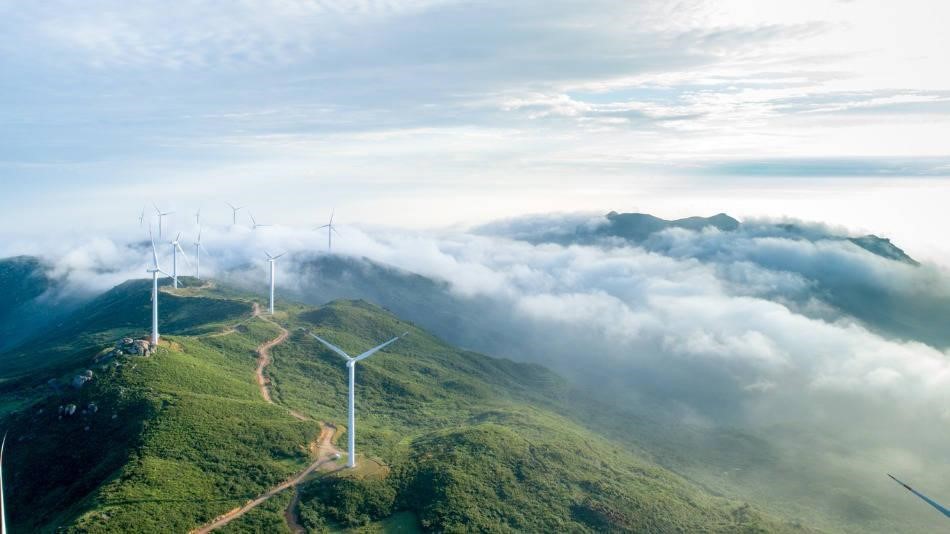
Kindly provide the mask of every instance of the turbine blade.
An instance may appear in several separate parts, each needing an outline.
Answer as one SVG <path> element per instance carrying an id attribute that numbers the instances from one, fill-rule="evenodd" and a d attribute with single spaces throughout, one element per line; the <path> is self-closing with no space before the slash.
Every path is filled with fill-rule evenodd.
<path id="1" fill-rule="evenodd" d="M 950 517 L 950 510 L 935 501 L 913 489 L 913 488 L 899 480 L 891 474 L 888 474 L 889 477 L 921 499 L 948 517 Z"/>
<path id="2" fill-rule="evenodd" d="M 7 513 L 4 494 L 3 491 L 3 479 L 2 472 L 3 454 L 5 447 L 5 443 L 7 436 L 7 432 L 5 431 L 2 442 L 0 442 L 0 530 L 2 530 L 2 534 L 7 534 L 6 517 Z"/>
<path id="3" fill-rule="evenodd" d="M 274 259 L 272 255 L 269 252 L 265 250 L 264 252 L 268 259 Z"/>
<path id="4" fill-rule="evenodd" d="M 239 208 L 237 208 L 229 202 L 224 202 L 233 210 L 235 210 Z"/>
<path id="5" fill-rule="evenodd" d="M 156 211 L 159 216 L 163 215 L 161 211 L 157 206 L 157 205 L 153 203 L 153 207 L 154 207 Z"/>
<path id="6" fill-rule="evenodd" d="M 382 349 L 400 339 L 405 336 L 409 332 L 407 332 L 399 336 L 395 337 L 388 341 L 361 354 L 352 359 L 356 362 L 367 358 Z"/>
<path id="7" fill-rule="evenodd" d="M 183 257 L 188 265 L 192 267 L 192 262 L 191 264 L 190 260 L 184 250 L 178 242 L 177 241 L 175 245 L 180 252 Z"/>
<path id="8" fill-rule="evenodd" d="M 330 225 L 327 224 L 323 225 L 317 228 L 320 229 L 321 229 L 329 227 L 329 226 Z"/>
<path id="9" fill-rule="evenodd" d="M 336 353 L 341 356 L 348 361 L 352 359 L 348 354 L 338 347 L 319 337 L 312 333 L 309 334 L 323 344 L 328 348 Z"/>
<path id="10" fill-rule="evenodd" d="M 335 225 L 334 227 L 330 227 L 330 230 L 338 235 L 340 235 L 340 234 L 336 228 Z"/>
<path id="11" fill-rule="evenodd" d="M 153 258 L 154 266 L 157 270 L 159 267 L 157 252 L 154 241 L 152 233 L 151 225 L 150 223 L 149 230 L 149 235 L 153 254 Z"/>
<path id="12" fill-rule="evenodd" d="M 275 259 L 275 260 L 285 255 L 286 253 L 287 252 L 283 252 L 283 253 L 277 255 L 272 258 Z"/>

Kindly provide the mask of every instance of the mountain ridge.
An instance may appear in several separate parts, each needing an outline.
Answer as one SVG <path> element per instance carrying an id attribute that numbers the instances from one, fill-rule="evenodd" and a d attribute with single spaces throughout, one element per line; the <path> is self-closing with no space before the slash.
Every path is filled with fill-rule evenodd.
<path id="1" fill-rule="evenodd" d="M 765 525 L 778 530 L 802 531 L 705 492 L 682 478 L 625 451 L 547 408 L 541 400 L 556 404 L 565 384 L 544 368 L 459 351 L 374 305 L 358 301 L 338 301 L 320 308 L 282 305 L 276 318 L 292 331 L 287 341 L 271 348 L 273 360 L 267 371 L 277 406 L 265 403 L 256 388 L 252 348 L 275 336 L 275 326 L 240 313 L 221 312 L 226 319 L 206 324 L 197 318 L 209 303 L 245 311 L 250 305 L 230 289 L 196 287 L 162 291 L 163 306 L 195 321 L 179 328 L 189 334 L 167 335 L 153 357 L 124 356 L 92 367 L 95 377 L 81 388 L 37 395 L 31 403 L 5 418 L 16 440 L 8 444 L 11 524 L 43 533 L 64 526 L 67 532 L 89 532 L 186 530 L 207 521 L 301 468 L 307 456 L 300 447 L 315 438 L 317 428 L 288 414 L 287 407 L 317 419 L 342 421 L 345 383 L 339 358 L 316 345 L 301 329 L 312 329 L 347 348 L 363 346 L 402 328 L 412 333 L 398 344 L 362 364 L 359 375 L 360 445 L 370 455 L 380 455 L 393 471 L 387 478 L 319 477 L 305 487 L 300 503 L 303 525 L 316 531 L 330 524 L 358 524 L 384 519 L 398 511 L 410 511 L 424 528 L 447 531 L 476 527 L 494 530 L 616 530 L 705 528 L 726 531 Z M 103 333 L 142 333 L 126 313 L 139 308 L 140 283 L 130 283 L 103 298 L 110 315 L 87 317 Z M 239 532 L 281 526 L 282 516 L 262 508 L 227 527 Z M 71 416 L 56 415 L 65 402 L 88 408 Z M 77 371 L 91 363 L 85 348 L 72 361 Z M 280 494 L 272 506 L 289 505 L 289 495 Z M 507 491 L 508 499 L 499 501 L 497 490 Z M 593 450 L 611 461 L 597 462 Z M 383 495 L 375 508 L 366 503 Z M 45 512 L 23 515 L 28 508 Z M 511 448 L 520 439 L 528 446 Z"/>

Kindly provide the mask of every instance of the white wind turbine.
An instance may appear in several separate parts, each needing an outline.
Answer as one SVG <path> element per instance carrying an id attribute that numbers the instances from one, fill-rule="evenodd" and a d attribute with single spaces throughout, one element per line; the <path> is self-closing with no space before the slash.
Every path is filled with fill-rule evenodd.
<path id="1" fill-rule="evenodd" d="M 144 206 L 138 219 L 141 227 L 143 225 L 145 216 L 145 212 L 146 210 Z"/>
<path id="2" fill-rule="evenodd" d="M 196 221 L 196 225 L 200 227 L 200 222 L 201 208 L 199 207 L 195 214 Z"/>
<path id="3" fill-rule="evenodd" d="M 6 517 L 6 510 L 5 499 L 3 489 L 2 463 L 3 453 L 7 436 L 5 432 L 2 441 L 0 444 L 0 534 L 7 534 Z"/>
<path id="4" fill-rule="evenodd" d="M 335 215 L 335 210 L 332 210 L 330 218 L 328 224 L 320 226 L 316 228 L 317 230 L 327 228 L 328 236 L 328 251 L 332 251 L 332 235 L 335 231 L 338 235 L 339 233 L 333 223 L 334 213 Z"/>
<path id="5" fill-rule="evenodd" d="M 159 240 L 161 241 L 163 237 L 163 218 L 166 216 L 174 213 L 173 211 L 169 212 L 163 212 L 156 206 L 158 205 L 153 204 L 154 207 L 158 216 L 159 230 Z"/>
<path id="6" fill-rule="evenodd" d="M 190 265 L 190 261 L 184 251 L 180 244 L 181 232 L 179 232 L 176 238 L 172 241 L 170 243 L 173 249 L 173 272 L 172 276 L 174 280 L 174 288 L 178 289 L 177 267 L 178 251 Z"/>
<path id="7" fill-rule="evenodd" d="M 195 266 L 195 278 L 200 280 L 200 254 L 201 250 L 205 250 L 206 254 L 208 251 L 201 242 L 202 229 L 199 226 L 199 230 L 197 240 L 192 244 L 195 248 L 196 257 Z"/>
<path id="8" fill-rule="evenodd" d="M 269 252 L 265 251 L 265 255 L 267 256 L 270 269 L 270 288 L 269 311 L 270 316 L 274 314 L 275 290 L 276 264 L 276 260 L 286 254 L 286 252 L 273 256 Z"/>
<path id="9" fill-rule="evenodd" d="M 272 226 L 269 224 L 261 224 L 257 223 L 257 222 L 253 215 L 249 210 L 248 212 L 249 216 L 252 222 L 252 230 L 256 230 L 259 228 Z"/>
<path id="10" fill-rule="evenodd" d="M 408 334 L 408 331 L 355 357 L 350 356 L 340 348 L 319 337 L 312 333 L 310 335 L 345 359 L 349 374 L 348 407 L 348 459 L 347 466 L 351 468 L 356 467 L 355 434 L 355 363 L 368 357 Z"/>
<path id="11" fill-rule="evenodd" d="M 160 268 L 158 260 L 157 252 L 150 228 L 149 233 L 153 255 L 153 267 L 146 272 L 152 273 L 153 281 L 151 300 L 152 302 L 152 322 L 151 345 L 156 347 L 159 341 L 158 318 L 158 277 L 159 273 L 163 274 L 170 277 L 175 278 L 164 271 Z"/>
<path id="12" fill-rule="evenodd" d="M 232 224 L 235 225 L 237 224 L 236 220 L 237 212 L 245 207 L 241 206 L 237 206 L 237 207 L 228 202 L 225 203 L 232 209 Z"/>

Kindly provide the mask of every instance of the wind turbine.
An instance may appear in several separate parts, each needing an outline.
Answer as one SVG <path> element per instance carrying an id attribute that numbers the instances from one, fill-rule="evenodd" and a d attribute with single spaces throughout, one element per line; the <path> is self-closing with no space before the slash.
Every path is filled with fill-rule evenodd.
<path id="1" fill-rule="evenodd" d="M 250 211 L 248 211 L 249 216 L 252 222 L 252 230 L 255 230 L 261 227 L 268 227 L 272 225 L 267 224 L 258 224 Z"/>
<path id="2" fill-rule="evenodd" d="M 267 260 L 270 265 L 270 289 L 269 312 L 270 316 L 274 314 L 275 287 L 276 269 L 276 260 L 286 254 L 286 252 L 273 256 L 265 250 L 265 255 L 267 256 Z"/>
<path id="3" fill-rule="evenodd" d="M 200 222 L 201 208 L 199 207 L 195 214 L 196 221 L 196 225 L 200 227 Z"/>
<path id="4" fill-rule="evenodd" d="M 152 294 L 151 298 L 152 304 L 152 322 L 151 345 L 156 347 L 159 341 L 158 320 L 158 274 L 161 273 L 169 277 L 176 278 L 160 269 L 157 252 L 150 227 L 149 233 L 153 255 L 153 267 L 146 271 L 152 273 L 153 281 Z"/>
<path id="5" fill-rule="evenodd" d="M 888 474 L 889 477 L 915 495 L 923 500 L 946 516 L 950 518 L 950 510 L 933 500 L 926 496 L 918 492 L 908 485 L 899 480 L 892 475 Z"/>
<path id="6" fill-rule="evenodd" d="M 195 248 L 196 255 L 195 270 L 195 275 L 196 279 L 200 279 L 200 252 L 203 248 L 207 254 L 207 250 L 201 242 L 202 229 L 199 226 L 199 231 L 197 239 L 193 244 Z"/>
<path id="7" fill-rule="evenodd" d="M 138 219 L 140 223 L 140 226 L 142 226 L 144 221 L 145 213 L 146 210 L 144 206 L 143 208 L 139 218 Z"/>
<path id="8" fill-rule="evenodd" d="M 387 346 L 408 334 L 408 331 L 355 357 L 350 356 L 340 348 L 319 337 L 312 333 L 309 334 L 331 350 L 344 358 L 349 372 L 348 411 L 348 459 L 347 466 L 351 468 L 356 467 L 355 434 L 355 363 L 368 357 Z"/>
<path id="9" fill-rule="evenodd" d="M 7 534 L 6 517 L 6 512 L 5 499 L 3 491 L 2 461 L 3 453 L 7 436 L 6 432 L 0 444 L 0 534 Z"/>
<path id="10" fill-rule="evenodd" d="M 162 240 L 163 236 L 163 217 L 175 213 L 173 212 L 163 212 L 156 206 L 158 205 L 153 204 L 157 213 L 158 217 L 159 225 L 159 239 Z"/>
<path id="11" fill-rule="evenodd" d="M 332 236 L 333 232 L 339 233 L 336 228 L 333 224 L 333 220 L 335 212 L 335 210 L 332 210 L 330 218 L 328 224 L 320 226 L 315 229 L 320 229 L 327 228 L 328 234 L 328 251 L 332 251 Z"/>
<path id="12" fill-rule="evenodd" d="M 237 207 L 228 202 L 225 203 L 232 209 L 232 224 L 235 225 L 237 224 L 236 220 L 236 216 L 238 211 L 244 208 L 243 206 Z"/>
<path id="13" fill-rule="evenodd" d="M 177 266 L 177 256 L 179 251 L 180 251 L 185 260 L 190 264 L 190 261 L 187 257 L 183 249 L 180 244 L 181 232 L 179 232 L 176 238 L 172 241 L 170 243 L 173 249 L 173 268 L 174 288 L 178 289 Z"/>

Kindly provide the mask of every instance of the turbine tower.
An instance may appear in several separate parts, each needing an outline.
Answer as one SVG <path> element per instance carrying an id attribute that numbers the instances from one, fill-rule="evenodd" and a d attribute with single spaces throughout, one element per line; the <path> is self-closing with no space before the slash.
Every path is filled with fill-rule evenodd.
<path id="1" fill-rule="evenodd" d="M 159 240 L 161 241 L 163 237 L 163 218 L 166 216 L 174 213 L 173 211 L 169 212 L 163 212 L 156 206 L 158 205 L 153 204 L 154 207 L 158 216 L 159 230 Z"/>
<path id="2" fill-rule="evenodd" d="M 236 216 L 238 211 L 244 208 L 243 206 L 239 206 L 237 207 L 228 202 L 225 203 L 232 209 L 232 224 L 235 225 L 237 224 L 236 220 Z"/>
<path id="3" fill-rule="evenodd" d="M 333 223 L 334 213 L 335 215 L 335 210 L 332 210 L 330 218 L 328 224 L 320 226 L 315 229 L 320 229 L 327 228 L 328 236 L 328 251 L 332 251 L 332 235 L 335 231 L 338 235 L 339 233 Z"/>
<path id="4" fill-rule="evenodd" d="M 272 225 L 266 224 L 259 224 L 253 216 L 253 215 L 249 210 L 248 212 L 249 216 L 252 222 L 252 230 L 256 230 L 261 227 L 268 227 Z"/>
<path id="5" fill-rule="evenodd" d="M 176 238 L 172 241 L 170 243 L 173 249 L 173 270 L 174 288 L 178 289 L 177 266 L 177 260 L 178 252 L 180 252 L 186 261 L 190 266 L 190 261 L 184 251 L 180 244 L 181 232 L 179 232 Z"/>
<path id="6" fill-rule="evenodd" d="M 195 270 L 195 278 L 200 280 L 200 253 L 202 249 L 207 253 L 208 251 L 201 242 L 202 229 L 199 226 L 199 231 L 197 239 L 193 244 L 195 248 L 196 255 Z"/>
<path id="7" fill-rule="evenodd" d="M 355 436 L 356 429 L 355 424 L 355 363 L 368 357 L 408 334 L 408 331 L 355 357 L 350 356 L 340 348 L 319 337 L 312 333 L 309 334 L 331 350 L 344 358 L 349 372 L 348 409 L 348 458 L 347 465 L 350 469 L 356 466 Z"/>
<path id="8" fill-rule="evenodd" d="M 265 251 L 265 255 L 267 256 L 270 269 L 270 288 L 269 311 L 270 316 L 274 314 L 275 290 L 276 266 L 276 260 L 287 253 L 282 253 L 275 256 L 272 256 L 269 252 Z"/>
<path id="9" fill-rule="evenodd" d="M 201 208 L 199 207 L 195 214 L 196 221 L 196 225 L 200 227 L 200 222 Z"/>
<path id="10" fill-rule="evenodd" d="M 152 273 L 153 283 L 151 299 L 152 303 L 152 330 L 150 342 L 153 347 L 157 345 L 159 340 L 158 319 L 158 277 L 159 273 L 175 278 L 164 271 L 160 268 L 158 260 L 157 252 L 150 227 L 149 233 L 153 255 L 153 265 L 151 269 L 147 269 L 147 272 Z"/>
<path id="11" fill-rule="evenodd" d="M 0 444 L 0 534 L 7 534 L 6 515 L 5 499 L 3 489 L 2 463 L 3 453 L 7 436 L 6 432 Z"/>

